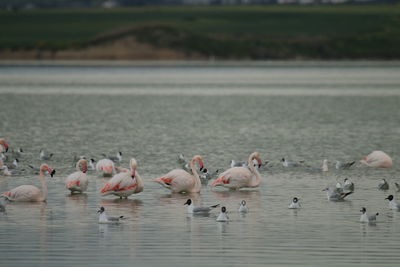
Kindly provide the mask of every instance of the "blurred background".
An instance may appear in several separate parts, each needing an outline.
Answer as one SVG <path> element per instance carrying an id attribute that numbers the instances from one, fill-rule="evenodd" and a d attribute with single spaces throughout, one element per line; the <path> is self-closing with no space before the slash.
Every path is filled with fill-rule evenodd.
<path id="1" fill-rule="evenodd" d="M 368 59 L 391 60 L 400 58 L 400 0 L 148 0 L 0 0 L 0 59 L 119 60 L 256 60 L 317 59 L 321 60 L 344 59 Z"/>

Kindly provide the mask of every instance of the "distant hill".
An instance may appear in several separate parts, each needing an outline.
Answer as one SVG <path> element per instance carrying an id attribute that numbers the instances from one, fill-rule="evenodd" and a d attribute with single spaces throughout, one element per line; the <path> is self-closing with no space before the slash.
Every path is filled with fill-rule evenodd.
<path id="1" fill-rule="evenodd" d="M 358 6 L 347 6 L 244 6 L 202 7 L 151 7 L 100 9 L 68 9 L 4 11 L 0 11 L 0 52 L 0 59 L 20 58 L 89 59 L 237 59 L 261 60 L 268 59 L 400 59 L 400 5 Z"/>

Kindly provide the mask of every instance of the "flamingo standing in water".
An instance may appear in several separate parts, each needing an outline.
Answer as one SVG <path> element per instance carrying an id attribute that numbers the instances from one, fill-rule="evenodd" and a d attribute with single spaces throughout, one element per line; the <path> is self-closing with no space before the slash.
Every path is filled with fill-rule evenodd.
<path id="1" fill-rule="evenodd" d="M 77 171 L 69 175 L 66 180 L 65 185 L 67 189 L 71 191 L 71 195 L 75 192 L 81 193 L 85 191 L 86 191 L 88 184 L 89 180 L 86 173 L 88 169 L 87 164 L 87 160 L 85 159 L 80 159 L 76 164 L 76 169 Z M 82 165 L 82 171 L 80 168 Z"/>
<path id="2" fill-rule="evenodd" d="M 222 186 L 231 189 L 237 190 L 241 188 L 254 188 L 259 186 L 261 181 L 261 177 L 256 167 L 254 165 L 252 160 L 256 159 L 260 167 L 262 164 L 261 158 L 259 152 L 254 152 L 249 156 L 248 161 L 248 168 L 242 167 L 234 167 L 227 170 L 220 175 L 212 184 L 213 187 L 218 186 Z"/>
<path id="3" fill-rule="evenodd" d="M 46 201 L 48 193 L 48 189 L 46 184 L 45 179 L 44 173 L 47 171 L 51 176 L 52 178 L 55 173 L 55 170 L 50 168 L 47 164 L 42 164 L 40 167 L 40 174 L 39 178 L 41 183 L 42 193 L 39 188 L 31 185 L 22 185 L 2 194 L 7 197 L 12 201 L 38 202 Z"/>
<path id="4" fill-rule="evenodd" d="M 113 161 L 112 161 L 109 159 L 102 159 L 98 161 L 96 165 L 96 170 L 101 173 L 105 177 L 110 177 L 112 176 L 115 169 Z"/>
<path id="5" fill-rule="evenodd" d="M 142 192 L 144 188 L 144 184 L 136 169 L 137 169 L 137 162 L 133 157 L 130 161 L 130 170 L 123 168 L 119 168 L 120 172 L 110 179 L 106 184 L 101 190 L 101 194 L 104 196 L 112 194 L 120 197 L 121 198 L 125 197 L 126 198 L 132 194 L 136 194 Z"/>
<path id="6" fill-rule="evenodd" d="M 367 156 L 361 159 L 360 162 L 361 163 L 370 167 L 387 168 L 391 168 L 393 164 L 392 163 L 392 158 L 382 151 L 374 151 Z"/>
<path id="7" fill-rule="evenodd" d="M 195 164 L 198 163 L 201 171 L 203 169 L 204 165 L 203 161 L 201 156 L 197 155 L 192 158 L 190 162 L 190 168 L 193 174 L 191 174 L 186 171 L 182 169 L 175 169 L 171 171 L 163 176 L 152 180 L 169 189 L 175 193 L 184 193 L 182 192 L 191 193 L 196 193 L 200 192 L 201 186 L 201 181 L 198 174 Z"/>
<path id="8" fill-rule="evenodd" d="M 8 150 L 8 146 L 9 147 L 7 143 L 4 138 L 0 138 L 0 152 L 6 151 L 5 152 L 9 151 Z"/>

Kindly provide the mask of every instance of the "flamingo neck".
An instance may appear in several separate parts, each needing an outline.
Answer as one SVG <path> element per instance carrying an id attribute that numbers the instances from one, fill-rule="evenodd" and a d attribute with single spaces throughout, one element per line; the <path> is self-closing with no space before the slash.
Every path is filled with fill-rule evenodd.
<path id="1" fill-rule="evenodd" d="M 48 194 L 48 190 L 47 185 L 45 180 L 44 171 L 42 170 L 40 170 L 40 174 L 39 178 L 41 183 L 42 191 L 42 197 L 41 201 L 46 201 L 47 199 Z"/>
<path id="2" fill-rule="evenodd" d="M 253 160 L 254 158 L 253 154 L 252 156 L 251 154 L 248 160 L 248 164 L 250 171 L 254 174 L 254 178 L 251 179 L 249 186 L 251 187 L 255 187 L 259 186 L 261 181 L 261 177 L 257 169 L 255 168 Z"/>
<path id="3" fill-rule="evenodd" d="M 201 186 L 201 181 L 198 174 L 195 164 L 195 160 L 192 159 L 190 164 L 191 170 L 193 174 L 194 184 L 194 189 L 199 190 L 200 190 Z"/>

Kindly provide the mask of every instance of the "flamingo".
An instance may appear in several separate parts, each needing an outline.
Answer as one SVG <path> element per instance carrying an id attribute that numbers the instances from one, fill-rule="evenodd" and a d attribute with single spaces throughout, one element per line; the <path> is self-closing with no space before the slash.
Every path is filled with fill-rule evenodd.
<path id="1" fill-rule="evenodd" d="M 45 180 L 44 174 L 46 171 L 53 177 L 55 173 L 55 170 L 50 168 L 47 164 L 42 164 L 40 167 L 40 174 L 39 178 L 41 183 L 42 193 L 39 188 L 31 185 L 22 185 L 15 188 L 7 192 L 5 192 L 1 195 L 8 197 L 12 201 L 38 202 L 42 202 L 46 201 L 48 193 L 48 189 Z"/>
<path id="2" fill-rule="evenodd" d="M 248 161 L 248 168 L 242 167 L 234 167 L 227 170 L 220 175 L 220 177 L 215 180 L 212 184 L 213 187 L 218 186 L 222 186 L 227 188 L 236 190 L 242 188 L 254 188 L 259 186 L 261 181 L 261 177 L 256 167 L 254 165 L 252 160 L 256 159 L 260 167 L 262 164 L 261 158 L 259 152 L 254 152 L 249 156 Z"/>
<path id="3" fill-rule="evenodd" d="M 76 164 L 76 172 L 73 173 L 68 176 L 65 183 L 66 188 L 71 191 L 71 195 L 75 192 L 81 193 L 85 191 L 86 191 L 88 184 L 89 181 L 86 173 L 88 168 L 87 165 L 87 160 L 85 159 L 80 159 Z M 81 171 L 80 166 L 82 166 L 82 170 Z"/>
<path id="4" fill-rule="evenodd" d="M 123 168 L 119 168 L 120 172 L 110 179 L 106 184 L 101 190 L 101 194 L 104 196 L 112 194 L 118 196 L 122 199 L 123 197 L 127 198 L 128 196 L 142 192 L 144 188 L 144 184 L 143 181 L 136 170 L 137 168 L 137 162 L 133 157 L 130 161 L 130 170 Z"/>
<path id="5" fill-rule="evenodd" d="M 0 152 L 4 152 L 3 151 L 7 152 L 8 150 L 9 145 L 7 143 L 4 138 L 0 138 Z"/>
<path id="6" fill-rule="evenodd" d="M 197 161 L 200 168 L 200 172 L 203 168 L 204 164 L 201 156 L 197 155 L 191 159 L 190 163 L 190 167 L 192 174 L 191 174 L 186 171 L 182 169 L 175 169 L 171 171 L 163 176 L 155 179 L 153 181 L 158 183 L 176 193 L 184 193 L 182 192 L 191 193 L 199 193 L 201 189 L 201 181 L 195 165 Z"/>
<path id="7" fill-rule="evenodd" d="M 387 168 L 391 168 L 393 164 L 392 163 L 392 158 L 382 151 L 374 151 L 367 156 L 361 159 L 360 162 L 361 163 L 370 167 Z"/>
<path id="8" fill-rule="evenodd" d="M 102 159 L 98 161 L 96 165 L 96 169 L 99 173 L 100 171 L 104 177 L 110 177 L 112 176 L 115 169 L 113 161 L 112 161 L 109 159 Z"/>

